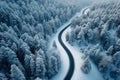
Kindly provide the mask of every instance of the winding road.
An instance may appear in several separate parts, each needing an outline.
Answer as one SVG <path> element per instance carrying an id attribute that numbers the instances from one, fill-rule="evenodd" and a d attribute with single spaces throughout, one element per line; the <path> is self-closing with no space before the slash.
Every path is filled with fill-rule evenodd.
<path id="1" fill-rule="evenodd" d="M 62 46 L 66 52 L 69 58 L 70 64 L 68 72 L 64 79 L 65 80 L 70 80 L 74 72 L 75 65 L 73 56 L 72 55 L 70 51 L 65 45 L 62 40 L 62 34 L 70 25 L 71 24 L 68 25 L 59 33 L 58 38 L 59 41 Z"/>
<path id="2" fill-rule="evenodd" d="M 90 61 L 91 63 L 92 69 L 90 73 L 88 74 L 87 75 L 82 72 L 80 68 L 84 61 L 81 58 L 83 54 L 79 52 L 80 51 L 76 48 L 78 47 L 72 46 L 68 43 L 67 43 L 65 38 L 67 30 L 68 32 L 70 28 L 69 26 L 71 25 L 71 21 L 76 17 L 79 17 L 86 12 L 87 8 L 84 8 L 80 13 L 76 13 L 76 15 L 71 18 L 67 23 L 62 26 L 61 27 L 55 35 L 51 42 L 51 47 L 53 43 L 54 40 L 56 43 L 57 47 L 61 54 L 60 55 L 62 63 L 60 64 L 62 65 L 58 74 L 51 79 L 52 80 L 103 80 L 101 75 L 100 73 L 94 64 Z"/>
<path id="3" fill-rule="evenodd" d="M 69 69 L 64 79 L 65 80 L 71 80 L 72 77 L 74 72 L 75 66 L 75 64 L 73 56 L 71 52 L 66 46 L 62 40 L 62 35 L 65 30 L 72 24 L 70 22 L 67 26 L 66 24 L 66 27 L 62 29 L 58 35 L 58 40 L 59 42 L 66 52 L 68 56 L 70 62 L 69 65 L 70 63 Z M 86 9 L 87 11 L 87 8 L 86 8 L 82 11 L 82 15 L 85 11 Z"/>

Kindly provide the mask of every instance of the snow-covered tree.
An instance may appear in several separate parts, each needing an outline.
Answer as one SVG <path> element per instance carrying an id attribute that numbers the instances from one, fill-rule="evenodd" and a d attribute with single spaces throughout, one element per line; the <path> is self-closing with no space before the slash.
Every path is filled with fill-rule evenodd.
<path id="1" fill-rule="evenodd" d="M 57 48 L 56 42 L 54 40 L 53 45 L 54 46 L 52 47 Z"/>
<path id="2" fill-rule="evenodd" d="M 120 25 L 119 25 L 116 31 L 117 35 L 117 37 L 119 37 L 120 39 Z"/>
<path id="3" fill-rule="evenodd" d="M 34 79 L 37 80 L 43 80 L 38 77 Z"/>
<path id="4" fill-rule="evenodd" d="M 103 34 L 102 32 L 100 36 L 101 38 L 101 42 L 103 46 L 103 47 L 106 51 L 109 47 L 111 43 L 110 38 L 110 34 L 107 32 L 103 32 Z"/>
<path id="5" fill-rule="evenodd" d="M 50 39 L 52 34 L 55 33 L 60 26 L 72 17 L 73 14 L 78 10 L 75 4 L 73 9 L 73 4 L 67 5 L 55 0 L 11 0 L 1 0 L 0 3 L 0 72 L 6 75 L 7 78 L 9 79 L 10 66 L 14 64 L 21 70 L 23 74 L 25 74 L 26 79 L 31 80 L 35 79 L 36 77 L 36 57 L 38 56 L 35 56 L 37 52 L 41 57 L 40 58 L 40 63 L 41 65 L 37 68 L 42 67 L 46 68 L 48 65 L 48 60 L 50 60 L 45 57 L 49 55 L 45 53 L 47 52 L 49 47 L 48 48 L 49 39 Z M 57 53 L 56 56 L 54 54 L 54 58 L 55 56 L 57 62 L 59 62 L 59 58 Z M 48 76 L 44 73 L 43 72 L 44 76 L 42 75 L 40 76 L 47 78 Z M 50 52 L 51 55 L 50 56 L 53 54 L 51 53 Z M 60 62 L 59 64 L 56 65 L 60 65 Z M 19 78 L 22 80 L 24 79 Z M 41 63 L 45 62 L 44 63 L 44 64 Z M 52 74 L 51 78 L 53 76 Z M 6 68 L 7 66 L 7 70 Z"/>
<path id="6" fill-rule="evenodd" d="M 17 54 L 20 60 L 21 61 L 25 61 L 22 59 L 27 53 L 27 55 L 31 54 L 30 48 L 27 43 L 22 40 L 21 38 L 19 41 L 20 42 L 19 45 L 18 53 Z"/>
<path id="7" fill-rule="evenodd" d="M 113 45 L 113 54 L 117 52 L 118 51 L 120 51 L 120 44 L 115 43 L 117 44 Z"/>
<path id="8" fill-rule="evenodd" d="M 82 71 L 86 74 L 88 74 L 91 70 L 91 65 L 89 61 L 90 60 L 85 60 L 81 68 Z"/>
<path id="9" fill-rule="evenodd" d="M 107 56 L 103 57 L 99 64 L 100 70 L 104 71 L 105 73 L 108 69 L 109 71 L 110 65 L 111 65 L 113 61 L 111 56 Z"/>
<path id="10" fill-rule="evenodd" d="M 14 43 L 13 42 L 10 48 L 15 52 L 17 52 L 18 49 L 16 44 Z"/>
<path id="11" fill-rule="evenodd" d="M 44 28 L 42 24 L 37 24 L 37 26 L 35 26 L 35 30 L 38 32 L 41 32 L 43 35 L 44 31 Z"/>
<path id="12" fill-rule="evenodd" d="M 94 37 L 93 31 L 90 29 L 89 29 L 86 35 L 86 40 L 87 38 L 89 43 L 90 42 L 93 40 L 93 35 Z"/>
<path id="13" fill-rule="evenodd" d="M 66 34 L 66 41 L 69 41 L 69 38 L 70 36 L 68 32 Z"/>
<path id="14" fill-rule="evenodd" d="M 24 69 L 19 60 L 17 57 L 18 56 L 14 53 L 16 52 L 13 52 L 10 48 L 2 46 L 1 49 L 1 56 L 2 58 L 0 59 L 4 58 L 3 59 L 5 58 L 9 64 L 16 64 L 23 72 L 24 70 Z M 8 68 L 10 67 L 9 65 Z"/>
<path id="15" fill-rule="evenodd" d="M 48 79 L 55 75 L 57 73 L 58 73 L 60 66 L 61 63 L 60 58 L 57 54 L 59 54 L 59 51 L 54 48 L 52 49 L 47 52 L 48 54 L 47 58 L 48 62 L 46 66 L 46 70 L 47 68 L 46 72 L 47 70 L 46 75 L 48 75 Z M 50 55 L 50 53 L 51 53 L 51 54 Z"/>
<path id="16" fill-rule="evenodd" d="M 1 73 L 0 74 L 0 80 L 8 80 L 8 79 L 5 74 Z"/>
<path id="17" fill-rule="evenodd" d="M 77 36 L 78 42 L 80 44 L 84 44 L 85 42 L 85 35 L 84 37 L 85 34 L 83 30 L 81 30 Z"/>
<path id="18" fill-rule="evenodd" d="M 94 33 L 93 39 L 93 43 L 98 43 L 100 40 L 100 35 L 99 30 L 100 29 L 96 28 L 94 29 L 93 30 L 93 35 Z"/>
<path id="19" fill-rule="evenodd" d="M 11 71 L 10 69 L 11 73 L 11 80 L 26 80 L 24 75 L 20 69 L 14 64 L 12 65 L 11 66 Z"/>
<path id="20" fill-rule="evenodd" d="M 77 17 L 73 19 L 71 25 L 73 28 L 77 25 L 81 24 L 80 23 L 80 21 L 81 19 Z"/>
<path id="21" fill-rule="evenodd" d="M 119 67 L 120 65 L 120 58 L 119 60 L 120 55 L 120 51 L 116 52 L 113 56 L 113 58 L 115 65 Z"/>
<path id="22" fill-rule="evenodd" d="M 4 23 L 1 23 L 0 28 L 0 30 L 1 32 L 6 31 L 8 30 L 8 26 Z"/>
<path id="23" fill-rule="evenodd" d="M 30 59 L 31 59 L 29 55 L 26 54 L 24 60 L 24 65 L 26 72 L 27 76 L 30 76 L 31 75 L 30 64 Z"/>
<path id="24" fill-rule="evenodd" d="M 116 43 L 116 44 L 120 45 L 120 39 L 118 39 Z"/>
<path id="25" fill-rule="evenodd" d="M 107 54 L 110 55 L 114 54 L 113 53 L 113 49 L 114 51 L 113 46 L 110 46 L 107 50 Z"/>
<path id="26" fill-rule="evenodd" d="M 30 65 L 31 75 L 33 76 L 35 73 L 35 59 L 34 61 L 33 56 L 30 56 Z"/>
<path id="27" fill-rule="evenodd" d="M 26 33 L 24 34 L 23 34 L 21 38 L 22 38 L 24 42 L 25 42 L 30 46 L 31 52 L 34 52 L 36 48 L 36 43 L 32 36 L 31 36 Z"/>
<path id="28" fill-rule="evenodd" d="M 59 68 L 57 64 L 57 60 L 56 57 L 52 56 L 51 56 L 49 61 L 48 64 L 49 68 L 48 73 L 49 71 L 49 77 L 50 77 L 56 74 L 57 73 Z"/>
<path id="29" fill-rule="evenodd" d="M 46 68 L 45 70 L 45 65 L 44 61 L 42 57 L 38 52 L 36 55 L 36 74 L 34 74 L 38 77 L 43 78 L 45 77 Z"/>

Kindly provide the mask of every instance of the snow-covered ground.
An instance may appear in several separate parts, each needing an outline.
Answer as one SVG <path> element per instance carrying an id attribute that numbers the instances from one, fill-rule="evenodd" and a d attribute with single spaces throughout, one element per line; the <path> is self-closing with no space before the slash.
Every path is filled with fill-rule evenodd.
<path id="1" fill-rule="evenodd" d="M 71 80 L 103 80 L 102 76 L 95 65 L 90 61 L 92 69 L 91 70 L 89 74 L 85 74 L 80 70 L 82 69 L 80 69 L 84 62 L 84 61 L 81 57 L 84 55 L 78 50 L 80 49 L 76 46 L 72 46 L 67 42 L 66 41 L 65 37 L 66 33 L 70 30 L 70 26 L 69 28 L 67 28 L 64 32 L 62 36 L 62 39 L 64 43 L 71 52 L 74 58 L 75 64 L 75 70 L 73 76 Z"/>
<path id="2" fill-rule="evenodd" d="M 50 80 L 63 80 L 67 73 L 69 68 L 69 59 L 67 54 L 63 48 L 60 44 L 58 40 L 58 35 L 61 30 L 67 25 L 68 25 L 68 23 L 64 24 L 59 30 L 58 28 L 58 33 L 57 31 L 56 35 L 53 35 L 54 37 L 53 36 L 50 44 L 51 49 L 54 41 L 56 42 L 56 45 L 58 49 L 60 52 L 61 63 L 61 67 L 57 75 L 56 75 Z"/>
<path id="3" fill-rule="evenodd" d="M 61 67 L 57 75 L 56 75 L 50 80 L 59 80 L 57 79 L 62 80 L 63 80 L 67 73 L 69 68 L 69 59 L 67 54 L 63 48 L 60 44 L 58 40 L 58 35 L 62 29 L 63 29 L 68 25 L 71 23 L 72 19 L 73 19 L 78 16 L 81 15 L 81 14 L 83 10 L 82 9 L 80 13 L 76 13 L 70 20 L 60 27 L 57 31 L 57 33 L 53 34 L 52 39 L 49 40 L 50 43 L 49 46 L 51 49 L 54 41 L 55 41 L 58 49 L 60 52 L 61 63 Z"/>
<path id="4" fill-rule="evenodd" d="M 66 42 L 65 37 L 65 36 L 68 30 L 69 32 L 70 28 L 71 27 L 67 28 L 64 32 L 62 36 L 62 39 L 64 43 L 68 48 L 71 52 L 74 58 L 75 64 L 75 70 L 73 75 L 72 80 L 103 80 L 102 76 L 101 75 L 93 63 L 91 61 L 92 67 L 92 69 L 89 74 L 85 74 L 81 71 L 80 67 L 81 67 L 84 61 L 83 61 L 81 57 L 82 57 L 83 54 L 81 53 L 80 52 L 78 48 L 79 47 L 73 46 L 72 46 L 68 43 Z M 58 29 L 57 33 L 55 33 L 50 41 L 51 42 L 50 45 L 51 49 L 54 41 L 55 41 L 58 49 L 60 51 L 61 63 L 61 67 L 57 75 L 56 75 L 50 80 L 63 80 L 67 73 L 69 68 L 69 59 L 67 54 L 60 44 L 58 40 L 58 36 L 59 32 L 69 24 L 73 18 L 74 18 L 81 15 L 84 9 L 79 13 L 78 13 L 66 23 Z"/>

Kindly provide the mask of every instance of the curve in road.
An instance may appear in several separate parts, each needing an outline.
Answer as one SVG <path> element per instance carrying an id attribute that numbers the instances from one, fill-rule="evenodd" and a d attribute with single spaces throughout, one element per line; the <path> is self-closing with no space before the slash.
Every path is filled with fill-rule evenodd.
<path id="1" fill-rule="evenodd" d="M 71 80 L 73 73 L 74 73 L 75 65 L 74 59 L 71 52 L 70 51 L 65 45 L 62 40 L 62 35 L 65 30 L 71 25 L 71 23 L 69 24 L 64 28 L 61 30 L 58 36 L 58 40 L 60 43 L 62 47 L 63 47 L 67 54 L 69 59 L 70 63 L 69 69 L 64 79 L 65 80 Z M 84 13 L 87 8 L 86 8 L 82 10 L 82 15 Z"/>
<path id="2" fill-rule="evenodd" d="M 62 47 L 63 47 L 67 54 L 69 58 L 70 64 L 69 69 L 66 76 L 65 76 L 64 80 L 71 80 L 72 76 L 74 72 L 75 65 L 73 57 L 70 51 L 65 45 L 62 40 L 62 35 L 65 30 L 66 29 L 72 24 L 68 24 L 63 30 L 62 29 L 58 36 L 58 39 Z"/>

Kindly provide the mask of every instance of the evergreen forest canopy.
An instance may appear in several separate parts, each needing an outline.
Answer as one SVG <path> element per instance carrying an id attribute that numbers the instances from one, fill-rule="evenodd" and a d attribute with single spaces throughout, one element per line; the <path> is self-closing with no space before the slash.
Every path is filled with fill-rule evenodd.
<path id="1" fill-rule="evenodd" d="M 50 37 L 53 33 L 55 33 L 60 26 L 72 17 L 76 12 L 78 10 L 75 5 L 67 5 L 60 3 L 55 0 L 0 0 L 0 79 L 3 80 L 9 80 L 7 79 L 14 80 L 32 80 L 37 79 L 35 80 L 44 79 L 49 79 L 53 77 L 59 71 L 60 65 L 60 58 L 58 53 L 60 52 L 55 49 L 49 50 L 48 46 Z"/>
<path id="2" fill-rule="evenodd" d="M 96 65 L 99 70 L 102 74 L 105 80 L 120 80 L 120 1 L 110 1 L 108 2 L 96 3 L 93 5 L 87 8 L 91 9 L 90 10 L 87 14 L 83 14 L 82 16 L 77 18 L 72 21 L 71 27 L 71 31 L 67 33 L 66 38 L 68 42 L 72 45 L 74 45 L 75 42 L 79 47 L 82 53 L 86 54 L 85 55 L 90 57 Z"/>

